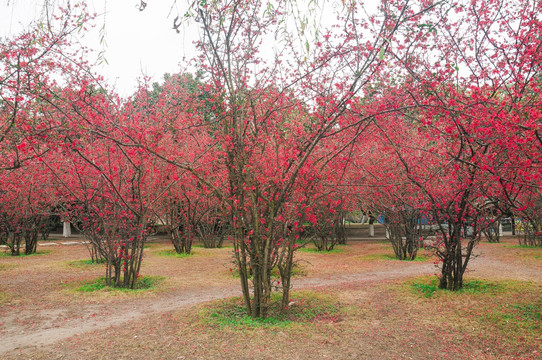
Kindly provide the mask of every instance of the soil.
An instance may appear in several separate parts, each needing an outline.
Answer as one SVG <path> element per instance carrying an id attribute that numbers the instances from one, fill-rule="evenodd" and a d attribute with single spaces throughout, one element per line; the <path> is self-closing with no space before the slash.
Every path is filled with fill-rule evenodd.
<path id="1" fill-rule="evenodd" d="M 195 248 L 192 256 L 183 259 L 161 255 L 170 245 L 162 239 L 154 239 L 146 250 L 142 274 L 166 277 L 157 290 L 131 294 L 110 292 L 82 293 L 73 290 L 77 283 L 103 276 L 104 268 L 98 265 L 83 265 L 72 262 L 89 258 L 88 252 L 84 244 L 61 245 L 61 241 L 52 241 L 60 245 L 40 246 L 38 255 L 18 258 L 0 257 L 0 357 L 5 359 L 94 358 L 99 359 L 180 358 L 307 358 L 430 358 L 450 353 L 452 347 L 443 346 L 457 340 L 454 336 L 462 333 L 461 329 L 430 321 L 425 326 L 424 303 L 416 300 L 408 304 L 416 311 L 423 311 L 419 322 L 400 310 L 403 300 L 392 287 L 416 276 L 438 274 L 433 258 L 419 262 L 403 262 L 391 260 L 371 260 L 367 255 L 392 254 L 388 243 L 355 242 L 340 248 L 340 252 L 325 254 L 298 251 L 297 260 L 303 276 L 296 277 L 293 282 L 294 290 L 309 289 L 333 294 L 354 313 L 340 324 L 320 324 L 314 329 L 302 333 L 300 341 L 292 343 L 292 331 L 274 331 L 271 335 L 255 328 L 248 343 L 244 332 L 222 331 L 197 323 L 197 307 L 207 302 L 240 295 L 240 286 L 230 270 L 233 266 L 231 248 L 213 249 Z M 542 251 L 512 247 L 516 239 L 509 238 L 498 244 L 481 243 L 476 250 L 476 256 L 470 263 L 468 276 L 485 279 L 527 281 L 537 286 L 542 284 Z M 502 348 L 481 337 L 475 340 L 473 348 L 459 348 L 455 358 L 515 358 L 513 345 Z M 540 358 L 540 353 L 529 348 L 519 357 Z M 542 294 L 531 294 L 535 302 L 542 299 Z M 273 339 L 279 345 L 266 343 L 266 336 Z M 406 329 L 414 335 L 404 338 Z M 352 339 L 352 334 L 364 335 Z M 390 342 L 390 336 L 399 340 Z"/>

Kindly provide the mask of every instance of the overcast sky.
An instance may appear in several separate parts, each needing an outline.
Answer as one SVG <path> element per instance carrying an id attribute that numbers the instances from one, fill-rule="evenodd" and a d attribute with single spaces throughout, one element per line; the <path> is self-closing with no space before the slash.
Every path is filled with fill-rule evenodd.
<path id="1" fill-rule="evenodd" d="M 155 80 L 160 80 L 165 72 L 174 73 L 180 70 L 179 64 L 184 58 L 188 60 L 194 56 L 193 40 L 197 38 L 197 28 L 186 28 L 179 35 L 172 29 L 173 19 L 181 9 L 174 8 L 170 15 L 173 0 L 147 0 L 147 8 L 142 12 L 138 10 L 139 0 L 88 0 L 89 11 L 104 15 L 100 15 L 97 20 L 93 31 L 85 35 L 82 41 L 87 47 L 95 50 L 94 59 L 90 59 L 91 62 L 96 59 L 100 51 L 105 50 L 105 59 L 109 62 L 102 65 L 96 70 L 106 78 L 108 83 L 115 86 L 120 95 L 128 96 L 135 90 L 137 78 L 143 74 L 150 76 Z M 43 7 L 43 0 L 0 0 L 0 37 L 9 37 L 17 34 L 34 20 L 38 19 Z M 103 25 L 105 20 L 106 46 L 101 45 L 99 41 L 99 30 Z"/>

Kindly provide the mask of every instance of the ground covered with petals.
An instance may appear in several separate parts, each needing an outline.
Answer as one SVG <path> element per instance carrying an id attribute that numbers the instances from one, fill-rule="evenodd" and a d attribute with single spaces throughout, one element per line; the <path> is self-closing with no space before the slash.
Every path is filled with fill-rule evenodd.
<path id="1" fill-rule="evenodd" d="M 142 274 L 156 280 L 152 288 L 129 292 L 106 289 L 82 290 L 104 274 L 103 265 L 88 264 L 88 252 L 83 244 L 39 247 L 38 255 L 15 258 L 0 254 L 0 355 L 4 359 L 256 359 L 406 359 L 437 358 L 472 359 L 536 359 L 542 357 L 542 249 L 518 247 L 516 239 L 506 238 L 503 243 L 479 245 L 466 278 L 465 290 L 459 293 L 450 293 L 436 289 L 435 276 L 438 270 L 430 253 L 422 253 L 424 261 L 404 262 L 390 259 L 391 247 L 388 243 L 352 242 L 331 253 L 298 252 L 298 262 L 289 316 L 269 322 L 245 321 L 238 310 L 240 289 L 233 267 L 231 248 L 211 249 L 196 247 L 190 257 L 176 257 L 166 254 L 172 245 L 162 239 L 155 239 L 146 247 Z"/>

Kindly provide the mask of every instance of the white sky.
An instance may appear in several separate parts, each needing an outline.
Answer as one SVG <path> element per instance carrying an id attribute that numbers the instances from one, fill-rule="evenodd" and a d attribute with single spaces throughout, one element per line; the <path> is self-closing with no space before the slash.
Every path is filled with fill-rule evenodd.
<path id="1" fill-rule="evenodd" d="M 147 6 L 143 12 L 139 11 L 140 0 L 86 0 L 89 12 L 99 14 L 93 30 L 86 34 L 81 41 L 86 47 L 94 50 L 94 54 L 87 60 L 91 63 L 95 62 L 100 52 L 104 51 L 107 62 L 95 68 L 96 72 L 103 76 L 108 84 L 116 89 L 121 96 L 129 96 L 135 91 L 139 78 L 145 75 L 151 77 L 152 81 L 160 81 L 164 73 L 176 73 L 184 69 L 194 72 L 187 64 L 197 53 L 193 44 L 198 37 L 198 24 L 194 23 L 189 27 L 181 26 L 179 35 L 173 28 L 173 20 L 178 14 L 182 15 L 187 11 L 181 8 L 189 2 L 184 0 L 146 0 Z M 0 38 L 16 36 L 33 21 L 37 20 L 42 12 L 44 2 L 51 4 L 62 4 L 70 0 L 0 0 Z M 318 22 L 333 23 L 335 16 L 333 6 L 327 8 L 326 1 L 322 1 L 324 7 L 316 14 Z M 105 45 L 100 44 L 99 32 L 105 21 Z M 301 11 L 307 8 L 301 0 L 296 4 Z M 263 47 L 262 53 L 273 53 L 272 49 Z M 378 1 L 369 1 L 369 7 L 375 7 Z M 331 1 L 329 3 L 340 7 L 340 3 Z M 73 4 L 83 0 L 71 0 Z"/>
<path id="2" fill-rule="evenodd" d="M 115 86 L 120 95 L 127 96 L 134 92 L 137 82 L 137 78 L 144 74 L 149 76 L 156 81 L 160 80 L 165 72 L 172 73 L 178 72 L 180 68 L 179 64 L 184 59 L 189 60 L 194 56 L 195 52 L 192 42 L 198 36 L 196 27 L 186 28 L 178 35 L 172 28 L 173 20 L 177 14 L 177 9 L 173 9 L 168 18 L 174 0 L 147 0 L 147 8 L 142 12 L 138 11 L 139 0 L 87 0 L 89 11 L 101 14 L 106 13 L 105 18 L 102 14 L 97 20 L 93 31 L 88 33 L 81 41 L 89 48 L 95 50 L 94 58 L 89 59 L 91 63 L 97 58 L 100 51 L 105 50 L 105 58 L 109 64 L 104 63 L 96 69 L 106 80 L 111 86 Z M 43 0 L 0 0 L 0 37 L 8 37 L 16 35 L 39 17 L 42 9 Z M 101 45 L 99 41 L 99 30 L 105 22 L 107 46 Z"/>

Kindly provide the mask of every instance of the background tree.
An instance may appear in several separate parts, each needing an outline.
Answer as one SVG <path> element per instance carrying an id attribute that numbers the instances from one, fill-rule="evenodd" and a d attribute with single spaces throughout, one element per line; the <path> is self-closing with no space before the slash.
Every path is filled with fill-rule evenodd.
<path id="1" fill-rule="evenodd" d="M 2 191 L 0 195 L 0 219 L 1 223 L 0 228 L 3 233 L 1 236 L 13 256 L 19 256 L 23 241 L 25 248 L 25 254 L 36 254 L 39 234 L 47 224 L 47 220 L 50 216 L 51 202 L 51 183 L 43 166 L 38 160 L 27 160 L 25 167 L 5 171 L 0 174 L 0 187 Z"/>

